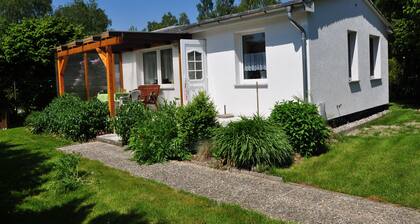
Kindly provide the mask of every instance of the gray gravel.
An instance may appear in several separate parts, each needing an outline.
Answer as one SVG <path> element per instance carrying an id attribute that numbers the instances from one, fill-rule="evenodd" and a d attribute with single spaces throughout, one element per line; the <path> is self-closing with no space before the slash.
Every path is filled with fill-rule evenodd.
<path id="1" fill-rule="evenodd" d="M 420 223 L 420 211 L 412 209 L 383 203 L 375 202 L 362 198 L 323 190 L 311 187 L 288 183 L 284 183 L 278 179 L 266 178 L 262 175 L 252 175 L 246 172 L 216 170 L 189 162 L 170 162 L 159 164 L 141 166 L 130 160 L 131 154 L 120 147 L 97 142 L 69 146 L 58 149 L 67 153 L 76 152 L 89 159 L 101 161 L 108 166 L 126 171 L 135 176 L 152 179 L 170 186 L 179 189 L 216 200 L 222 202 L 237 204 L 244 208 L 255 210 L 274 218 L 295 221 L 303 223 L 414 223 Z"/>

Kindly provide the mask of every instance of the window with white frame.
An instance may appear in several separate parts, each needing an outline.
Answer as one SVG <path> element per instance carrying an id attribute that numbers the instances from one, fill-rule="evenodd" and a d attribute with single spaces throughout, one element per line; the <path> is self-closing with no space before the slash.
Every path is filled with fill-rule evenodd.
<path id="1" fill-rule="evenodd" d="M 202 53 L 197 51 L 192 51 L 187 54 L 188 69 L 189 79 L 192 80 L 201 80 L 203 77 L 203 66 Z"/>
<path id="2" fill-rule="evenodd" d="M 161 49 L 153 51 L 143 53 L 143 72 L 144 84 L 173 84 L 174 82 L 173 57 L 172 48 L 165 49 Z"/>
<path id="3" fill-rule="evenodd" d="M 373 78 L 379 78 L 380 76 L 380 69 L 379 42 L 379 37 L 377 36 L 370 35 L 369 40 L 369 51 L 370 71 L 370 77 Z"/>
<path id="4" fill-rule="evenodd" d="M 357 81 L 358 79 L 358 58 L 357 51 L 358 53 L 357 44 L 357 33 L 354 31 L 348 31 L 347 37 L 348 45 L 348 72 L 349 80 L 352 81 Z"/>
<path id="5" fill-rule="evenodd" d="M 243 74 L 243 79 L 247 80 L 267 79 L 266 58 L 266 54 L 265 33 L 261 32 L 261 33 L 248 34 L 242 36 L 242 52 Z"/>

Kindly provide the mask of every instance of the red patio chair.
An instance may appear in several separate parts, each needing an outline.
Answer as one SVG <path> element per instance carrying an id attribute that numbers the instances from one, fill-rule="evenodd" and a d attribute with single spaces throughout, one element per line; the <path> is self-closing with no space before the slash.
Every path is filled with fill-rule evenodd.
<path id="1" fill-rule="evenodd" d="M 154 84 L 150 84 L 152 85 L 142 85 L 138 86 L 138 90 L 140 91 L 139 100 L 140 101 L 144 103 L 147 107 L 148 104 L 157 106 L 156 107 L 157 109 L 158 105 L 158 99 L 160 92 L 160 85 Z"/>

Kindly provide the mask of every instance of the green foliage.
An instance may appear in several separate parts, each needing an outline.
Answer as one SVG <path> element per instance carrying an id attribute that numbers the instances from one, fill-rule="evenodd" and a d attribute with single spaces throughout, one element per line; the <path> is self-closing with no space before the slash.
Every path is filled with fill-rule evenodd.
<path id="1" fill-rule="evenodd" d="M 259 166 L 283 166 L 291 163 L 292 155 L 292 148 L 289 143 L 287 138 L 282 129 L 274 125 L 258 116 L 251 118 L 242 118 L 241 121 L 229 123 L 227 127 L 218 129 L 215 135 L 214 142 L 215 146 L 214 151 L 215 156 L 225 160 L 226 162 L 234 165 L 237 167 L 250 169 Z"/>
<path id="2" fill-rule="evenodd" d="M 213 131 L 218 125 L 216 117 L 217 116 L 217 112 L 213 103 L 210 99 L 204 92 L 200 92 L 192 101 L 192 102 L 183 107 L 179 109 L 176 115 L 177 126 L 178 130 L 178 135 L 179 141 L 183 143 L 190 151 L 194 149 L 194 147 L 199 141 L 211 138 Z"/>
<path id="3" fill-rule="evenodd" d="M 55 62 L 54 58 L 56 46 L 63 44 L 71 40 L 82 37 L 82 27 L 74 25 L 62 19 L 51 17 L 45 17 L 38 19 L 24 19 L 20 23 L 10 25 L 1 39 L 0 43 L 0 67 L 2 73 L 0 83 L 0 95 L 5 95 L 7 100 L 12 106 L 20 108 L 27 112 L 42 109 L 56 96 L 55 77 Z M 13 95 L 13 82 L 16 82 L 17 101 L 15 102 Z M 4 60 L 2 65 L 1 59 L 5 59 Z"/>
<path id="4" fill-rule="evenodd" d="M 107 105 L 97 100 L 87 101 L 86 102 L 75 96 L 69 95 L 64 95 L 64 96 L 54 99 L 46 109 L 40 114 L 37 112 L 29 117 L 27 124 L 34 133 L 45 132 L 60 135 L 74 141 L 87 141 L 96 137 L 96 135 L 107 131 L 109 126 L 108 121 L 108 112 Z"/>
<path id="5" fill-rule="evenodd" d="M 279 2 L 276 0 L 241 0 L 241 1 L 238 7 L 238 11 L 241 12 L 254 9 L 262 8 L 271 5 L 276 4 Z"/>
<path id="6" fill-rule="evenodd" d="M 151 113 L 147 107 L 145 107 L 143 103 L 139 102 L 129 102 L 122 105 L 117 111 L 117 116 L 113 120 L 113 126 L 116 132 L 122 139 L 123 144 L 126 145 L 130 137 L 131 131 L 134 127 L 141 125 L 141 123 L 150 119 Z"/>
<path id="7" fill-rule="evenodd" d="M 390 45 L 390 57 L 394 60 L 390 66 L 394 76 L 396 74 L 398 75 L 394 81 L 390 83 L 391 91 L 391 96 L 396 99 L 419 99 L 420 97 L 420 75 L 420 65 L 418 62 L 418 58 L 420 58 L 420 42 L 417 40 L 420 35 L 420 0 L 376 0 L 375 2 L 378 7 L 392 24 L 392 29 L 393 33 L 389 35 Z"/>
<path id="8" fill-rule="evenodd" d="M 177 139 L 177 130 L 176 121 L 174 118 L 176 114 L 177 108 L 175 103 L 166 103 L 161 105 L 156 112 L 152 113 L 151 117 L 143 122 L 138 127 L 134 128 L 129 141 L 129 148 L 134 151 L 134 158 L 141 164 L 145 163 L 149 164 L 152 163 L 163 162 L 163 161 L 176 159 L 181 160 L 189 157 L 189 153 L 183 149 Z"/>
<path id="9" fill-rule="evenodd" d="M 24 125 L 29 128 L 31 132 L 35 134 L 39 134 L 45 131 L 46 126 L 47 126 L 49 121 L 48 120 L 46 115 L 45 117 L 45 113 L 37 111 L 33 111 L 28 117 L 27 115 Z"/>
<path id="10" fill-rule="evenodd" d="M 216 0 L 215 13 L 216 16 L 222 16 L 231 14 L 235 12 L 236 8 L 235 3 L 234 5 L 234 0 Z"/>
<path id="11" fill-rule="evenodd" d="M 153 21 L 149 21 L 147 25 L 147 31 L 152 31 L 176 25 L 186 25 L 190 23 L 188 16 L 186 13 L 181 13 L 179 17 L 179 19 L 177 19 L 177 17 L 170 12 L 166 12 L 162 17 L 161 21 L 159 22 Z"/>
<path id="12" fill-rule="evenodd" d="M 200 0 L 200 1 L 196 6 L 198 13 L 198 15 L 197 20 L 200 21 L 211 18 L 215 17 L 214 9 L 214 5 L 213 0 Z"/>
<path id="13" fill-rule="evenodd" d="M 83 182 L 83 178 L 79 171 L 79 165 L 81 160 L 80 156 L 73 154 L 62 154 L 54 164 L 54 170 L 55 172 L 53 176 L 53 184 L 52 186 L 56 192 L 63 193 L 76 190 Z"/>
<path id="14" fill-rule="evenodd" d="M 42 17 L 51 13 L 52 9 L 51 0 L 23 0 L 25 1 L 19 0 L 0 0 L 0 31 L 2 32 L 8 25 L 12 23 L 16 23 L 21 21 L 25 18 L 37 18 Z"/>
<path id="15" fill-rule="evenodd" d="M 64 5 L 59 6 L 57 10 L 53 14 L 58 17 L 62 17 L 74 24 L 78 24 L 82 25 L 87 35 L 91 35 L 100 33 L 106 31 L 109 26 L 111 26 L 112 22 L 108 17 L 103 9 L 99 8 L 96 0 L 87 0 L 89 1 L 81 0 L 74 0 L 72 3 Z"/>
<path id="16" fill-rule="evenodd" d="M 282 128 L 288 136 L 289 140 L 295 151 L 303 156 L 310 156 L 316 153 L 319 153 L 324 147 L 330 135 L 330 131 L 325 121 L 319 114 L 316 106 L 312 104 L 301 102 L 303 101 L 286 101 L 281 103 L 276 104 L 270 116 L 270 121 Z"/>

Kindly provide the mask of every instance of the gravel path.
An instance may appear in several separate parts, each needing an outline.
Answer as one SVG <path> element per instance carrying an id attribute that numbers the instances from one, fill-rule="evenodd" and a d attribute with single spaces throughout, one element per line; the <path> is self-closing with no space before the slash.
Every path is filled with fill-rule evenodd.
<path id="1" fill-rule="evenodd" d="M 97 142 L 69 146 L 58 149 L 67 153 L 76 152 L 89 159 L 101 161 L 108 166 L 129 172 L 132 175 L 155 180 L 175 188 L 183 190 L 213 199 L 222 202 L 237 204 L 245 208 L 255 210 L 274 218 L 289 220 L 305 223 L 415 223 L 420 223 L 420 211 L 383 203 L 374 202 L 366 199 L 295 184 L 284 183 L 279 180 L 252 175 L 247 172 L 232 172 L 213 169 L 188 162 L 171 162 L 160 164 L 140 166 L 131 160 L 130 152 L 125 151 L 120 147 Z"/>

